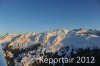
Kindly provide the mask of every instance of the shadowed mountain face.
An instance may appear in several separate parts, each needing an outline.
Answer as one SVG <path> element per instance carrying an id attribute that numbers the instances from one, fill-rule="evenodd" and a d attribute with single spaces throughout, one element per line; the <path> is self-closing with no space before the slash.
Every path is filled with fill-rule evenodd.
<path id="1" fill-rule="evenodd" d="M 66 64 L 62 63 L 46 63 L 46 64 L 41 62 L 41 57 L 46 58 L 69 58 L 73 57 L 76 58 L 78 56 L 82 57 L 83 56 L 89 57 L 94 56 L 96 60 L 96 63 L 99 63 L 98 60 L 100 61 L 99 54 L 100 56 L 100 31 L 96 30 L 86 30 L 81 28 L 79 29 L 70 30 L 64 29 L 59 29 L 47 32 L 40 33 L 36 33 L 32 32 L 24 34 L 7 34 L 3 36 L 0 38 L 0 42 L 4 50 L 4 52 L 8 66 L 42 66 L 40 65 L 45 66 L 50 66 L 48 65 L 58 66 L 64 66 L 64 65 L 66 66 Z M 75 59 L 73 63 L 77 62 L 76 61 Z"/>
<path id="2" fill-rule="evenodd" d="M 7 66 L 6 60 L 4 56 L 2 46 L 0 44 L 0 66 Z"/>

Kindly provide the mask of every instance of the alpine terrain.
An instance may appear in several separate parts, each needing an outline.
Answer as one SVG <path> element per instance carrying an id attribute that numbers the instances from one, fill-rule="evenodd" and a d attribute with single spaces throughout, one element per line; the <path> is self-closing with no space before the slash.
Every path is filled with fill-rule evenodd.
<path id="1" fill-rule="evenodd" d="M 55 62 L 50 63 L 47 61 L 48 63 L 45 63 L 41 61 L 41 58 L 48 59 L 50 58 L 55 59 L 55 57 L 57 62 L 57 58 L 74 58 L 73 62 L 71 63 L 94 63 L 98 64 L 100 61 L 100 31 L 98 30 L 91 30 L 93 29 L 86 30 L 82 28 L 79 29 L 70 30 L 66 29 L 58 29 L 51 31 L 50 31 L 39 33 L 32 32 L 24 34 L 11 34 L 7 33 L 6 35 L 0 37 L 0 43 L 2 46 L 4 51 L 4 55 L 6 59 L 7 65 L 10 66 L 66 66 L 67 63 L 59 62 L 61 63 Z M 81 58 L 85 58 L 85 62 L 84 59 L 82 61 L 78 59 Z M 70 63 L 72 62 L 67 62 Z M 51 59 L 50 61 L 52 61 Z"/>

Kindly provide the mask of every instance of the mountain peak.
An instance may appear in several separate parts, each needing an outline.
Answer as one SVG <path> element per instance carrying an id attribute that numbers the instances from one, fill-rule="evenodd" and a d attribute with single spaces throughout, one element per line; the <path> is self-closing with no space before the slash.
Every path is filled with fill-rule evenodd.
<path id="1" fill-rule="evenodd" d="M 94 30 L 86 30 L 82 28 L 78 29 L 71 30 L 63 29 L 58 29 L 51 31 L 41 33 L 37 33 L 31 32 L 24 34 L 7 34 L 1 38 L 0 39 L 0 44 L 4 47 L 2 48 L 7 50 L 5 51 L 7 55 L 6 56 L 10 58 L 14 57 L 14 62 L 18 62 L 14 64 L 16 65 L 12 65 L 15 66 L 22 66 L 20 65 L 19 64 L 18 58 L 20 61 L 20 63 L 29 62 L 27 63 L 32 64 L 31 62 L 35 60 L 34 58 L 39 58 L 41 57 L 40 54 L 44 56 L 44 54 L 53 53 L 51 54 L 56 54 L 60 56 L 64 55 L 65 53 L 65 57 L 69 56 L 73 50 L 74 49 L 76 53 L 77 51 L 75 50 L 81 49 L 85 49 L 89 48 L 92 49 L 96 47 L 96 48 L 100 48 L 100 31 Z M 17 58 L 14 56 L 18 55 L 18 57 Z M 8 65 L 11 66 L 11 65 L 12 64 Z"/>

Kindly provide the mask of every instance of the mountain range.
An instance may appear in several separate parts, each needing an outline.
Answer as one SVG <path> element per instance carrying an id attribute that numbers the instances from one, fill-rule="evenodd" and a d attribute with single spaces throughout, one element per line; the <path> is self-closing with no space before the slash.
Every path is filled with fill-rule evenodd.
<path id="1" fill-rule="evenodd" d="M 86 56 L 90 55 L 89 56 L 93 55 L 97 57 L 97 59 L 100 53 L 100 32 L 99 30 L 91 29 L 88 30 L 81 28 L 72 30 L 66 29 L 57 29 L 52 31 L 48 31 L 40 33 L 38 33 L 32 32 L 24 34 L 11 34 L 7 33 L 6 35 L 0 37 L 0 44 L 2 45 L 4 52 L 4 53 L 8 66 L 50 66 L 48 65 L 53 66 L 64 66 L 67 64 L 60 63 L 60 64 L 58 63 L 54 64 L 56 63 L 46 64 L 42 63 L 40 59 L 41 57 L 50 58 L 58 58 L 62 57 L 64 58 L 75 57 L 76 55 L 80 55 L 80 53 L 83 53 L 81 56 L 83 55 L 84 57 L 84 51 L 86 55 L 85 56 Z M 98 55 L 97 53 L 98 50 Z M 100 57 L 99 60 L 100 62 Z M 39 59 L 36 59 L 37 58 Z M 97 62 L 98 64 L 98 61 Z"/>

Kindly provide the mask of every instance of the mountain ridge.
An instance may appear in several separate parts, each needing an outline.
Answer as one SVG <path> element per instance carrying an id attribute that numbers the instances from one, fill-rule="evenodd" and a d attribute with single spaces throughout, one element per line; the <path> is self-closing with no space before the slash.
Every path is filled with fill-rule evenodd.
<path id="1" fill-rule="evenodd" d="M 29 32 L 31 33 L 21 34 L 7 34 L 4 36 L 0 38 L 0 43 L 3 47 L 5 54 L 5 58 L 6 56 L 8 66 L 22 66 L 22 65 L 25 61 L 25 64 L 23 66 L 32 66 L 27 64 L 34 64 L 32 63 L 36 61 L 35 57 L 36 58 L 46 57 L 50 56 L 51 57 L 55 56 L 53 57 L 59 56 L 57 57 L 62 57 L 67 58 L 65 57 L 70 57 L 72 52 L 75 54 L 79 51 L 79 49 L 87 50 L 89 47 L 89 50 L 100 49 L 100 31 L 96 30 L 86 30 L 82 28 L 78 29 L 71 30 L 65 29 L 59 29 L 51 31 L 39 33 Z M 14 63 L 11 63 L 12 62 Z"/>

